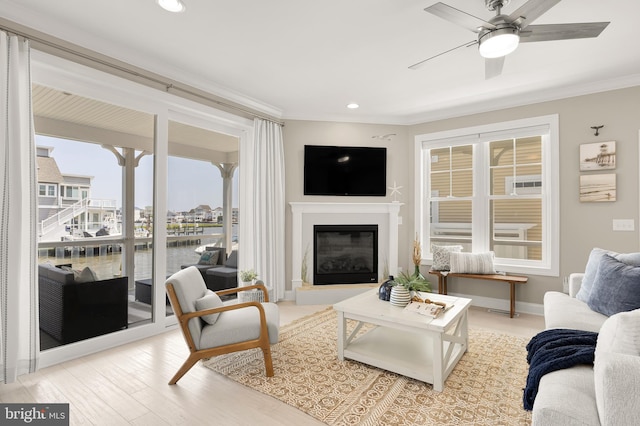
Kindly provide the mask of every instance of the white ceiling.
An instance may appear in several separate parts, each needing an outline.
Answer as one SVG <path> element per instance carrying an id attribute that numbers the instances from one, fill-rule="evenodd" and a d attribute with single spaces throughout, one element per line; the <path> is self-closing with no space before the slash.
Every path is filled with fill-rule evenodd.
<path id="1" fill-rule="evenodd" d="M 475 47 L 460 49 L 432 61 L 418 70 L 408 70 L 409 65 L 474 39 L 476 34 L 422 11 L 436 0 L 270 0 L 185 0 L 188 9 L 183 14 L 173 14 L 160 9 L 154 0 L 120 0 L 98 1 L 74 0 L 0 0 L 0 17 L 32 28 L 243 104 L 280 118 L 409 124 L 640 84 L 640 24 L 640 0 L 564 0 L 534 22 L 538 24 L 608 21 L 612 22 L 598 38 L 523 44 L 507 58 L 502 76 L 484 80 L 484 64 Z M 447 4 L 487 20 L 494 15 L 484 7 L 484 0 L 444 0 Z M 523 4 L 526 0 L 514 0 L 502 11 L 507 15 Z M 345 105 L 355 101 L 362 106 L 357 110 L 348 110 Z"/>

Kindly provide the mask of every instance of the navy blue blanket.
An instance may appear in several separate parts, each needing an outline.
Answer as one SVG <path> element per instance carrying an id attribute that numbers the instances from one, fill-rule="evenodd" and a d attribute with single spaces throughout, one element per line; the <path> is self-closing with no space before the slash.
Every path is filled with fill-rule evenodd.
<path id="1" fill-rule="evenodd" d="M 537 394 L 540 380 L 544 374 L 580 364 L 593 364 L 595 348 L 598 333 L 568 329 L 550 329 L 539 333 L 531 339 L 527 346 L 527 361 L 530 366 L 523 397 L 524 409 L 532 410 L 534 401 Z"/>

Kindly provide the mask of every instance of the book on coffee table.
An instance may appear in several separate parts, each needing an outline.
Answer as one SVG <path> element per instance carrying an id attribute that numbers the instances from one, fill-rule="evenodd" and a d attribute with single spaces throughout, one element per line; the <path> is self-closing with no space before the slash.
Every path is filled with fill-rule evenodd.
<path id="1" fill-rule="evenodd" d="M 437 318 L 438 317 L 447 310 L 451 308 L 454 304 L 445 304 L 440 302 L 436 303 L 427 303 L 412 301 L 405 308 L 406 311 L 415 312 L 419 314 L 433 318 Z"/>

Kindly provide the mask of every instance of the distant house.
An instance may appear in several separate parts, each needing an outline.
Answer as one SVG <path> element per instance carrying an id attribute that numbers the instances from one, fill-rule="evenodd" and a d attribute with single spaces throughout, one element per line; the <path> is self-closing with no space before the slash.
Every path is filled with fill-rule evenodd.
<path id="1" fill-rule="evenodd" d="M 37 166 L 38 198 L 38 220 L 39 222 L 58 212 L 61 207 L 60 188 L 64 182 L 64 178 L 57 165 L 56 160 L 49 155 L 54 148 L 48 147 L 39 147 L 37 149 L 37 156 L 36 160 Z"/>
<path id="2" fill-rule="evenodd" d="M 190 211 L 191 217 L 191 221 L 196 222 L 201 222 L 205 221 L 207 217 L 211 217 L 211 213 L 212 209 L 209 205 L 199 205 Z"/>
<path id="3" fill-rule="evenodd" d="M 223 209 L 222 207 L 218 207 L 211 211 L 211 221 L 215 223 L 218 223 L 222 221 L 223 213 Z"/>
<path id="4" fill-rule="evenodd" d="M 172 211 L 167 211 L 166 220 L 167 223 L 175 223 L 177 222 L 176 217 L 177 217 L 177 213 Z"/>
<path id="5" fill-rule="evenodd" d="M 91 199 L 91 188 L 93 176 L 69 174 L 63 173 L 59 170 L 56 160 L 50 155 L 55 148 L 44 146 L 37 146 L 36 151 L 38 197 L 38 214 L 39 232 L 41 240 L 57 240 L 76 231 L 95 232 L 106 226 L 117 232 L 117 212 L 115 200 L 97 200 Z"/>

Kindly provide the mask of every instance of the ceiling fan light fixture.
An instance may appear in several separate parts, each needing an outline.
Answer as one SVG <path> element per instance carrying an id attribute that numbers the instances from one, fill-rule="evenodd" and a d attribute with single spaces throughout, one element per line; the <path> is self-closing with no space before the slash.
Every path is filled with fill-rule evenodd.
<path id="1" fill-rule="evenodd" d="M 519 43 L 519 30 L 515 27 L 507 27 L 505 28 L 500 28 L 481 35 L 479 39 L 479 52 L 482 57 L 487 58 L 497 58 L 505 56 L 515 51 Z"/>
<path id="2" fill-rule="evenodd" d="M 183 12 L 186 8 L 184 3 L 180 0 L 157 0 L 158 5 L 164 9 L 170 12 L 178 13 Z"/>

